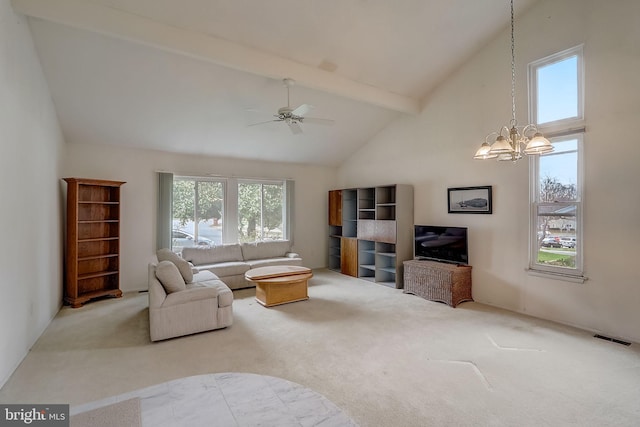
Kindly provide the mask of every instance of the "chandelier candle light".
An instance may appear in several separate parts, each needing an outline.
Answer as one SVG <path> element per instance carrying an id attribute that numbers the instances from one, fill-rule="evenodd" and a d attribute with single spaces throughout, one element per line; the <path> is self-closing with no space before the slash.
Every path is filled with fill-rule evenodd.
<path id="1" fill-rule="evenodd" d="M 500 161 L 506 161 L 510 160 L 514 162 L 523 158 L 523 153 L 529 155 L 539 155 L 549 153 L 553 151 L 553 147 L 549 140 L 542 135 L 534 124 L 528 124 L 522 128 L 517 125 L 515 106 L 515 53 L 514 30 L 514 9 L 513 0 L 511 0 L 511 75 L 512 79 L 511 86 L 512 110 L 512 117 L 509 126 L 504 126 L 497 132 L 493 132 L 486 136 L 484 142 L 475 154 L 474 159 L 481 160 L 498 158 L 496 159 Z M 496 138 L 492 145 L 487 141 L 495 135 Z"/>

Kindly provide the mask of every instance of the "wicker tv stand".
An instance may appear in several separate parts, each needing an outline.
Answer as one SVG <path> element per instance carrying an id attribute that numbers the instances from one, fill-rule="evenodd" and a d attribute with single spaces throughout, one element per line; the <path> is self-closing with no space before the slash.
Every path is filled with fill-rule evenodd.
<path id="1" fill-rule="evenodd" d="M 423 260 L 410 260 L 404 262 L 404 293 L 410 293 L 432 301 L 444 302 L 454 308 L 460 303 L 464 301 L 473 301 L 471 286 L 471 266 L 457 266 L 459 265 Z"/>

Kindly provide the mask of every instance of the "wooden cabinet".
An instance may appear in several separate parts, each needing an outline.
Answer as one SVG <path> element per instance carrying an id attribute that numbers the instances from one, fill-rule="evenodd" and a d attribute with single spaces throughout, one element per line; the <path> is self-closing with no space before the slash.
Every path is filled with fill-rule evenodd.
<path id="1" fill-rule="evenodd" d="M 356 277 L 358 277 L 358 240 L 354 238 L 345 238 L 347 237 L 341 239 L 341 272 L 344 274 Z"/>
<path id="2" fill-rule="evenodd" d="M 342 194 L 341 190 L 333 190 L 329 192 L 329 226 L 342 226 Z"/>
<path id="3" fill-rule="evenodd" d="M 396 288 L 403 288 L 403 261 L 413 258 L 413 188 L 408 185 L 389 185 L 383 186 L 329 191 L 329 252 L 329 268 L 347 274 Z M 340 193 L 342 210 L 340 226 L 336 225 L 335 216 L 337 197 L 336 192 Z"/>
<path id="4" fill-rule="evenodd" d="M 67 185 L 67 205 L 65 259 L 65 276 L 64 301 L 74 308 L 80 307 L 86 302 L 95 298 L 107 296 L 121 297 L 122 293 L 119 287 L 120 233 L 120 187 L 125 182 L 75 178 L 65 178 Z"/>

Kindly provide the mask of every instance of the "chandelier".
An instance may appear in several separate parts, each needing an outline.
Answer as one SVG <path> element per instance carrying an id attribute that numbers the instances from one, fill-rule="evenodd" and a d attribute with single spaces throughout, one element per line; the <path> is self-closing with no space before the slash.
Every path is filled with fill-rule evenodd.
<path id="1" fill-rule="evenodd" d="M 553 151 L 553 147 L 549 140 L 542 135 L 534 124 L 528 124 L 522 127 L 518 126 L 516 118 L 515 83 L 515 53 L 514 30 L 514 2 L 511 0 L 511 83 L 512 117 L 508 126 L 502 126 L 498 132 L 493 132 L 487 135 L 484 142 L 475 154 L 474 159 L 480 160 L 491 159 L 496 159 L 500 161 L 517 161 L 523 158 L 523 153 L 529 155 L 539 155 L 549 153 Z M 491 144 L 488 142 L 495 137 L 495 141 Z"/>

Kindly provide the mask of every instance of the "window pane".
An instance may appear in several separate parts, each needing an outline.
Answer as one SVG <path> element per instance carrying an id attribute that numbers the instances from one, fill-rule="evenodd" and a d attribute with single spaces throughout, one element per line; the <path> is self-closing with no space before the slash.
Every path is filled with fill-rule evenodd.
<path id="1" fill-rule="evenodd" d="M 536 263 L 544 265 L 568 268 L 576 268 L 576 249 L 577 245 L 576 226 L 576 214 L 577 206 L 573 204 L 563 204 L 561 205 L 542 205 L 537 207 L 537 230 L 538 243 L 537 248 Z"/>
<path id="2" fill-rule="evenodd" d="M 538 201 L 543 202 L 572 201 L 578 201 L 578 191 L 577 187 L 578 177 L 578 165 L 577 140 L 573 139 L 553 143 L 555 151 L 551 154 L 540 156 L 539 163 L 539 186 Z"/>
<path id="3" fill-rule="evenodd" d="M 240 242 L 247 242 L 278 239 L 283 239 L 283 184 L 239 183 L 238 188 L 238 237 Z"/>
<path id="4" fill-rule="evenodd" d="M 241 242 L 247 242 L 256 241 L 261 222 L 261 184 L 238 183 L 238 240 Z"/>
<path id="5" fill-rule="evenodd" d="M 175 252 L 181 252 L 183 247 L 188 246 L 193 246 L 193 224 L 195 196 L 195 181 L 189 180 L 175 179 L 173 185 L 173 201 L 172 224 L 173 229 L 172 234 L 172 250 Z M 189 226 L 191 229 L 191 233 L 189 233 Z"/>
<path id="6" fill-rule="evenodd" d="M 224 184 L 222 182 L 202 181 L 195 179 L 175 179 L 174 183 L 173 200 L 173 217 L 172 250 L 180 253 L 183 247 L 192 246 L 209 246 L 222 244 L 222 224 Z"/>
<path id="7" fill-rule="evenodd" d="M 578 56 L 573 56 L 566 59 L 544 66 L 539 67 L 536 74 L 537 80 L 537 123 L 541 124 L 569 118 L 574 118 L 578 116 Z"/>
<path id="8" fill-rule="evenodd" d="M 574 138 L 573 139 L 565 140 L 552 139 L 554 150 L 554 154 L 569 152 L 573 151 L 577 151 L 578 147 L 578 140 Z"/>
<path id="9" fill-rule="evenodd" d="M 280 184 L 265 184 L 263 187 L 263 196 L 264 200 L 263 204 L 264 208 L 263 223 L 263 239 L 278 240 L 283 238 L 283 186 Z"/>
<path id="10" fill-rule="evenodd" d="M 222 182 L 204 181 L 198 181 L 197 208 L 197 227 L 194 228 L 194 233 L 202 243 L 199 244 L 222 245 L 223 198 L 224 190 Z"/>

